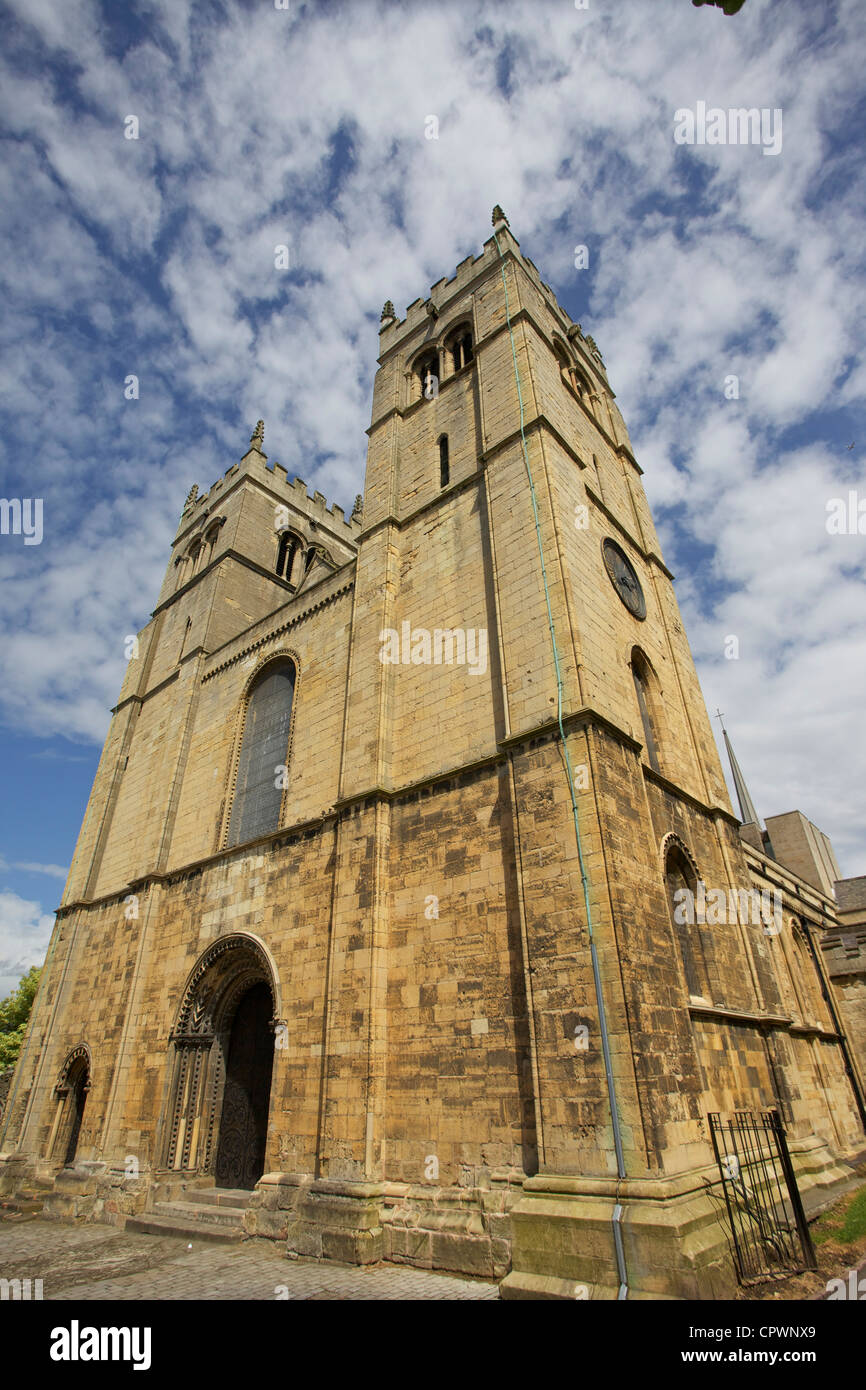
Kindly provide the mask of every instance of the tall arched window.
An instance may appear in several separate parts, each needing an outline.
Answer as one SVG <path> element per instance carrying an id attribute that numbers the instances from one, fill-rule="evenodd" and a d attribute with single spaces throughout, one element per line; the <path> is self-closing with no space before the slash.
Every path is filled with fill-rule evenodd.
<path id="1" fill-rule="evenodd" d="M 682 959 L 688 992 L 691 998 L 709 999 L 708 972 L 697 918 L 699 913 L 697 875 L 688 858 L 678 846 L 674 845 L 668 850 L 665 861 L 665 879 L 670 912 Z"/>
<path id="2" fill-rule="evenodd" d="M 449 450 L 448 436 L 443 433 L 439 440 L 440 483 L 440 487 L 444 488 L 449 483 L 450 477 Z"/>
<path id="3" fill-rule="evenodd" d="M 796 917 L 790 918 L 792 954 L 794 965 L 794 986 L 800 1002 L 800 1010 L 804 1021 L 811 1022 L 823 1019 L 824 1015 L 821 982 L 806 938 L 804 926 Z"/>
<path id="4" fill-rule="evenodd" d="M 286 781 L 289 735 L 297 669 L 292 661 L 286 660 L 266 667 L 250 690 L 247 700 L 227 841 L 229 846 L 246 842 L 278 828 L 283 791 Z"/>
<path id="5" fill-rule="evenodd" d="M 656 772 L 660 771 L 657 733 L 652 714 L 654 700 L 648 663 L 636 647 L 632 652 L 631 665 L 634 685 L 643 728 L 646 755 L 650 765 Z"/>

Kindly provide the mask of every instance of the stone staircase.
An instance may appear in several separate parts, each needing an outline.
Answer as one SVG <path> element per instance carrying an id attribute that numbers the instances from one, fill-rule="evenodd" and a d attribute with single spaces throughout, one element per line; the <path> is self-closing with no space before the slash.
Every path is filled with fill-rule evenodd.
<path id="1" fill-rule="evenodd" d="M 42 1211 L 43 1201 L 40 1195 L 33 1191 L 22 1188 L 14 1197 L 8 1197 L 0 1200 L 0 1219 L 9 1220 L 22 1220 L 35 1217 Z"/>
<path id="2" fill-rule="evenodd" d="M 33 1219 L 42 1212 L 45 1198 L 52 1190 L 54 1184 L 50 1181 L 41 1181 L 36 1177 L 26 1185 L 19 1187 L 14 1196 L 0 1197 L 0 1219 L 9 1221 Z"/>
<path id="3" fill-rule="evenodd" d="M 157 1201 L 152 1212 L 128 1218 L 125 1227 L 127 1231 L 159 1235 L 176 1235 L 184 1238 L 228 1243 L 242 1241 L 245 1237 L 243 1222 L 244 1213 L 253 1194 L 249 1189 L 201 1188 L 187 1188 L 178 1199 Z"/>

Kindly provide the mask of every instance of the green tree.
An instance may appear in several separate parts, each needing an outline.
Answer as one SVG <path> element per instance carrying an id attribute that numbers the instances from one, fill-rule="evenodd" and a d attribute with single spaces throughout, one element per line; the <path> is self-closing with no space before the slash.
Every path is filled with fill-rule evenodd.
<path id="1" fill-rule="evenodd" d="M 739 12 L 745 3 L 745 0 L 691 0 L 694 6 L 699 7 L 707 4 L 712 5 L 723 10 L 726 15 L 733 15 Z"/>
<path id="2" fill-rule="evenodd" d="M 39 981 L 41 971 L 39 967 L 34 966 L 22 977 L 16 990 L 0 1002 L 0 1071 L 14 1064 L 18 1058 Z"/>

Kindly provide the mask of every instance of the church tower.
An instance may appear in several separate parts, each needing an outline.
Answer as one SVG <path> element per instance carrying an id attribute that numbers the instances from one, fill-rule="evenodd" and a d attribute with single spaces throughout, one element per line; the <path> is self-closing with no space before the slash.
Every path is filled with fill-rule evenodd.
<path id="1" fill-rule="evenodd" d="M 804 1192 L 825 1197 L 844 1176 L 839 1160 L 863 1143 L 856 1088 L 827 980 L 808 935 L 832 923 L 828 901 L 779 870 L 771 912 L 753 913 L 757 858 L 747 858 L 637 463 L 597 345 L 561 308 L 497 209 L 487 243 L 398 317 L 389 301 L 382 314 L 364 493 L 350 518 L 266 463 L 260 424 L 246 456 L 202 497 L 189 496 L 153 619 L 139 639 L 103 754 L 60 912 L 2 1143 L 4 1186 L 47 1183 L 55 1208 L 105 1219 L 177 1223 L 179 1204 L 212 1185 L 247 1191 L 243 1225 L 297 1253 L 355 1261 L 383 1259 L 504 1277 L 508 1296 L 724 1296 L 735 1283 L 717 1205 L 707 1114 L 773 1107 L 783 1115 Z"/>

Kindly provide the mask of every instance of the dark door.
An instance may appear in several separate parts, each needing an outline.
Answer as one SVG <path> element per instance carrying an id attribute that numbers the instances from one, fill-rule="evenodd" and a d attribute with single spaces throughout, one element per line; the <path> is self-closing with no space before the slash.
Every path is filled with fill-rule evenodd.
<path id="1" fill-rule="evenodd" d="M 73 1077 L 69 1078 L 69 1103 L 72 1109 L 72 1120 L 64 1162 L 65 1166 L 71 1166 L 75 1159 L 87 1093 L 88 1071 L 86 1064 L 82 1062 L 77 1068 Z"/>
<path id="2" fill-rule="evenodd" d="M 236 1011 L 230 1034 L 227 1068 L 216 1161 L 216 1182 L 218 1186 L 252 1189 L 264 1171 L 274 1040 L 269 1024 L 274 1009 L 268 985 L 262 983 L 254 986 L 243 996 Z"/>

